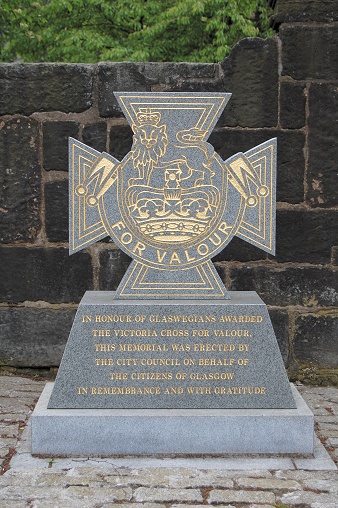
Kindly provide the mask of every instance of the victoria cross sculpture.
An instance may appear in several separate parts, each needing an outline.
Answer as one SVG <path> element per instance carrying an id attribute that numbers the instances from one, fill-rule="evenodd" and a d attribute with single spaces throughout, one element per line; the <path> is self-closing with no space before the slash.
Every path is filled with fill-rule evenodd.
<path id="1" fill-rule="evenodd" d="M 100 153 L 74 139 L 70 139 L 70 253 L 75 253 L 108 235 L 133 260 L 117 290 L 115 298 L 138 298 L 227 299 L 229 296 L 210 259 L 223 250 L 235 235 L 269 253 L 274 253 L 276 158 L 276 139 L 270 139 L 244 153 L 240 152 L 224 161 L 207 140 L 232 94 L 226 93 L 145 93 L 117 92 L 115 96 L 133 132 L 133 144 L 128 154 L 120 161 L 107 153 Z"/>

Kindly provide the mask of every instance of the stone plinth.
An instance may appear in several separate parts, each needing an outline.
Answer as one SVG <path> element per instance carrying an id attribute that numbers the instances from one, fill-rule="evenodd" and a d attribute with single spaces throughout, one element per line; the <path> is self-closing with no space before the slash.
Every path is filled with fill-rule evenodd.
<path id="1" fill-rule="evenodd" d="M 225 454 L 312 454 L 314 434 L 313 430 L 314 420 L 313 414 L 295 388 L 291 385 L 293 397 L 296 403 L 296 409 L 158 409 L 46 409 L 54 385 L 48 382 L 32 415 L 32 453 L 45 455 L 86 456 L 175 454 L 191 455 L 196 454 L 214 455 Z"/>

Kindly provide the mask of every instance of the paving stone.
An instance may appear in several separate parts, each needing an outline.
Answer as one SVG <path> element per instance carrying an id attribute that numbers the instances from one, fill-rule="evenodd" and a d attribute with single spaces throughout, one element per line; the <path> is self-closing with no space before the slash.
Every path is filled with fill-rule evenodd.
<path id="1" fill-rule="evenodd" d="M 261 491 L 244 491 L 222 490 L 212 490 L 208 497 L 208 503 L 230 503 L 234 502 L 239 503 L 270 503 L 270 504 L 275 502 L 275 496 L 273 493 Z"/>
<path id="2" fill-rule="evenodd" d="M 301 505 L 311 504 L 311 506 L 315 503 L 322 503 L 325 507 L 329 503 L 336 503 L 336 506 L 338 506 L 338 497 L 332 494 L 318 493 L 307 491 L 298 491 L 296 492 L 290 492 L 286 493 L 281 496 L 276 496 L 277 502 L 283 504 L 287 504 L 288 506 Z"/>
<path id="3" fill-rule="evenodd" d="M 0 437 L 0 457 L 3 458 L 8 452 L 9 448 L 13 447 L 15 446 L 17 442 L 17 438 L 16 437 L 6 438 Z M 1 424 L 0 422 L 0 436 L 2 435 Z"/>
<path id="4" fill-rule="evenodd" d="M 200 491 L 196 489 L 183 489 L 149 488 L 141 487 L 136 489 L 134 493 L 134 499 L 138 502 L 173 502 L 177 501 L 198 502 L 202 502 L 202 496 Z"/>
<path id="5" fill-rule="evenodd" d="M 338 494 L 338 476 L 335 477 L 330 479 L 319 479 L 315 477 L 310 479 L 305 479 L 302 483 L 308 488 L 312 490 L 316 490 L 326 492 L 337 494 Z"/>
<path id="6" fill-rule="evenodd" d="M 263 479 L 259 478 L 255 479 L 251 478 L 243 478 L 241 477 L 236 480 L 238 487 L 246 489 L 256 489 L 276 491 L 277 490 L 301 490 L 302 488 L 299 482 L 292 480 L 285 480 L 273 478 Z"/>
<path id="7" fill-rule="evenodd" d="M 19 424 L 17 423 L 10 423 L 0 422 L 0 435 L 4 437 L 8 437 L 9 438 L 17 436 L 19 428 Z"/>

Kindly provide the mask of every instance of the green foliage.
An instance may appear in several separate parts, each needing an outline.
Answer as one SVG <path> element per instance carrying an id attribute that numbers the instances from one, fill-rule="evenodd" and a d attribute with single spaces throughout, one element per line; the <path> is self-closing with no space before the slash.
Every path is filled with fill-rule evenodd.
<path id="1" fill-rule="evenodd" d="M 268 22 L 269 12 L 266 0 L 39 0 L 2 0 L 0 11 L 0 60 L 9 62 L 19 59 L 25 62 L 84 62 L 113 61 L 178 61 L 211 62 L 222 61 L 237 41 L 245 37 L 267 37 L 273 34 Z"/>

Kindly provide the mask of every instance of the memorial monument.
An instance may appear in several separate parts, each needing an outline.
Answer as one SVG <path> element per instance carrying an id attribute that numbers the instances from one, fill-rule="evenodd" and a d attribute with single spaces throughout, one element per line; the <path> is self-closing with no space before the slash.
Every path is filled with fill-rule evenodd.
<path id="1" fill-rule="evenodd" d="M 294 388 L 290 386 L 265 304 L 255 292 L 232 292 L 226 290 L 211 261 L 235 235 L 273 255 L 275 245 L 276 139 L 271 139 L 245 153 L 237 153 L 224 162 L 207 140 L 231 95 L 227 93 L 152 93 L 120 92 L 114 94 L 133 131 L 133 146 L 121 162 L 106 153 L 101 153 L 72 138 L 69 143 L 70 179 L 70 254 L 74 253 L 109 235 L 117 245 L 133 259 L 116 292 L 87 292 L 80 303 L 54 386 L 47 386 L 33 415 L 33 453 L 77 454 L 220 453 L 311 453 L 313 448 L 313 416 Z M 55 448 L 50 445 L 50 432 L 58 434 L 62 444 Z"/>

